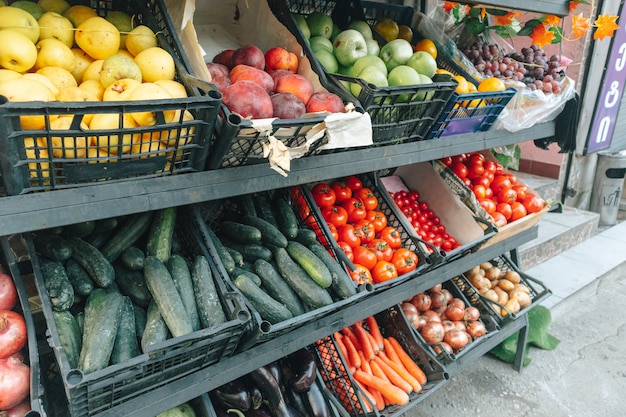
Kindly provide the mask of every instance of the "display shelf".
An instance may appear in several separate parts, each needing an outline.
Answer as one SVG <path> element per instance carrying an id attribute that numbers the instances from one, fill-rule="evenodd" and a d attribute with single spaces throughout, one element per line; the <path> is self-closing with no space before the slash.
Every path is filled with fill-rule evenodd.
<path id="1" fill-rule="evenodd" d="M 1 197 L 0 220 L 3 235 L 7 235 L 145 211 L 200 202 L 323 180 L 336 177 L 367 172 L 436 159 L 465 152 L 476 151 L 537 139 L 553 137 L 555 133 L 555 122 L 548 122 L 514 133 L 503 130 L 497 130 L 452 136 L 426 141 L 319 155 L 293 160 L 291 171 L 286 178 L 270 169 L 268 164 L 243 166 L 179 175 L 114 183 L 47 192 Z"/>
<path id="2" fill-rule="evenodd" d="M 358 303 L 356 307 L 332 313 L 311 323 L 228 358 L 223 359 L 207 369 L 191 374 L 180 380 L 174 381 L 166 387 L 153 390 L 140 397 L 129 401 L 124 408 L 136 410 L 131 414 L 125 414 L 129 417 L 151 416 L 163 411 L 172 406 L 192 399 L 223 384 L 293 352 L 353 323 L 397 304 L 407 298 L 408 294 L 416 294 L 465 271 L 476 265 L 494 258 L 506 252 L 513 251 L 520 245 L 537 237 L 539 228 L 535 226 L 495 245 L 488 247 L 454 261 L 447 263 L 420 276 L 370 296 Z M 525 317 L 504 327 L 500 334 L 507 336 L 524 327 Z M 102 413 L 99 417 L 113 417 L 119 415 L 114 408 Z M 479 355 L 468 355 L 469 359 L 477 359 Z M 459 366 L 455 371 L 460 370 L 463 366 Z"/>
<path id="3" fill-rule="evenodd" d="M 471 1 L 464 1 L 469 4 L 474 4 L 484 6 L 490 6 L 515 10 L 526 11 L 564 16 L 569 14 L 569 0 L 534 0 L 523 2 L 515 0 L 491 0 Z"/>

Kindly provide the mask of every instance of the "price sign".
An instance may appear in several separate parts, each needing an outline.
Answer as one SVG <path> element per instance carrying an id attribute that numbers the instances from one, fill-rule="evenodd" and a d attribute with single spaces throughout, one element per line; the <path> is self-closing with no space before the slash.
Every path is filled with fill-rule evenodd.
<path id="1" fill-rule="evenodd" d="M 626 80 L 626 20 L 625 23 L 620 22 L 619 28 L 615 31 L 601 87 L 596 105 L 595 111 L 585 149 L 586 154 L 609 148 L 611 145 L 612 138 L 615 128 L 616 119 L 619 112 L 621 100 Z M 619 16 L 623 16 L 624 5 L 623 2 L 620 8 Z"/>

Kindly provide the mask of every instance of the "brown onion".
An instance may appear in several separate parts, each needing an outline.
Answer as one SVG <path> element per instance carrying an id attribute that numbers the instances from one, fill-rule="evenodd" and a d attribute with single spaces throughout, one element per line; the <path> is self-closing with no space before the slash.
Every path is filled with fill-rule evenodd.
<path id="1" fill-rule="evenodd" d="M 428 294 L 424 293 L 420 293 L 416 295 L 411 299 L 411 303 L 416 307 L 419 312 L 423 312 L 429 310 L 431 307 L 431 298 Z"/>
<path id="2" fill-rule="evenodd" d="M 471 337 L 475 339 L 484 336 L 487 332 L 487 330 L 483 322 L 479 321 L 475 321 L 470 323 L 467 325 L 467 331 Z"/>
<path id="3" fill-rule="evenodd" d="M 478 320 L 480 316 L 480 311 L 475 307 L 473 306 L 469 306 L 465 308 L 464 313 L 464 320 L 470 322 Z"/>
<path id="4" fill-rule="evenodd" d="M 444 342 L 441 342 L 433 346 L 434 353 L 435 352 L 438 356 L 441 352 L 445 351 L 449 354 L 453 354 L 453 350 L 448 343 Z"/>
<path id="5" fill-rule="evenodd" d="M 449 344 L 452 348 L 454 350 L 460 349 L 466 346 L 469 342 L 469 336 L 466 332 L 456 329 L 446 332 L 444 337 L 444 341 Z"/>
<path id="6" fill-rule="evenodd" d="M 444 337 L 445 332 L 442 323 L 433 321 L 429 321 L 424 325 L 420 331 L 421 335 L 427 343 L 438 343 L 442 341 Z"/>
<path id="7" fill-rule="evenodd" d="M 404 301 L 401 305 L 402 310 L 407 320 L 414 329 L 417 329 L 419 325 L 419 314 L 417 308 L 412 304 Z"/>
<path id="8" fill-rule="evenodd" d="M 422 313 L 422 316 L 425 317 L 427 322 L 432 321 L 441 322 L 441 318 L 436 312 L 432 310 L 429 310 Z"/>
<path id="9" fill-rule="evenodd" d="M 445 316 L 449 319 L 453 321 L 455 321 L 462 320 L 464 316 L 464 308 L 460 307 L 459 306 L 450 304 L 446 309 L 445 312 Z"/>
<path id="10" fill-rule="evenodd" d="M 434 291 L 429 293 L 429 294 L 431 298 L 431 308 L 434 310 L 439 310 L 439 309 L 447 307 L 447 301 L 446 297 L 444 293 L 439 291 Z"/>

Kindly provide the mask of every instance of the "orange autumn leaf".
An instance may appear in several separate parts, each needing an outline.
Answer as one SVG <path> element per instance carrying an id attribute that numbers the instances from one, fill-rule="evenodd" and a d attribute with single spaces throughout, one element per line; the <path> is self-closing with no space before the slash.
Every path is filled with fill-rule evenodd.
<path id="1" fill-rule="evenodd" d="M 609 37 L 613 36 L 614 31 L 620 27 L 615 23 L 619 16 L 612 16 L 607 14 L 598 16 L 598 17 L 594 23 L 596 30 L 594 34 L 593 38 L 602 40 L 605 37 Z"/>
<path id="2" fill-rule="evenodd" d="M 532 44 L 538 45 L 541 49 L 547 45 L 551 44 L 555 38 L 555 34 L 553 32 L 546 29 L 545 26 L 541 24 L 534 28 L 533 33 L 529 36 L 532 40 Z"/>
<path id="3" fill-rule="evenodd" d="M 584 36 L 590 27 L 590 19 L 585 17 L 580 12 L 580 14 L 572 16 L 572 34 L 574 39 L 578 39 Z"/>
<path id="4" fill-rule="evenodd" d="M 522 17 L 521 13 L 515 12 L 509 12 L 502 16 L 493 16 L 497 25 L 500 26 L 507 26 L 511 24 L 516 17 Z"/>
<path id="5" fill-rule="evenodd" d="M 561 22 L 561 18 L 557 16 L 553 15 L 546 15 L 544 22 L 544 24 L 548 25 L 549 26 L 556 26 L 560 24 Z"/>

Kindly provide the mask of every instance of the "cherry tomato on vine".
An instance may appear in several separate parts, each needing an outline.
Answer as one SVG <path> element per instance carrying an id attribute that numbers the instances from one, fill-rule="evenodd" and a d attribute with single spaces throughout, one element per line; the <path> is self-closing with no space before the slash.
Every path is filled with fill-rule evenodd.
<path id="1" fill-rule="evenodd" d="M 394 251 L 391 262 L 393 263 L 396 268 L 398 275 L 402 275 L 415 270 L 418 265 L 419 261 L 418 255 L 414 252 L 406 248 L 400 248 Z"/>
<path id="2" fill-rule="evenodd" d="M 336 197 L 336 203 L 339 203 L 352 197 L 352 189 L 348 186 L 346 182 L 342 181 L 336 181 L 332 183 L 332 188 L 335 193 Z"/>
<path id="3" fill-rule="evenodd" d="M 396 228 L 392 226 L 386 226 L 380 233 L 380 237 L 388 242 L 391 248 L 394 249 L 401 247 L 402 243 L 402 236 L 400 232 Z"/>
<path id="4" fill-rule="evenodd" d="M 371 250 L 364 246 L 360 245 L 352 248 L 354 259 L 354 264 L 359 264 L 370 270 L 376 265 L 377 259 L 376 254 Z"/>
<path id="5" fill-rule="evenodd" d="M 356 176 L 352 175 L 345 178 L 344 180 L 348 186 L 348 187 L 352 189 L 353 193 L 363 187 L 362 181 Z"/>
<path id="6" fill-rule="evenodd" d="M 327 207 L 323 207 L 321 211 L 322 216 L 327 223 L 331 223 L 335 226 L 338 227 L 346 224 L 348 219 L 348 213 L 343 207 L 339 206 L 329 206 Z"/>
<path id="7" fill-rule="evenodd" d="M 388 222 L 387 217 L 384 212 L 377 210 L 371 210 L 367 212 L 365 219 L 370 221 L 374 227 L 375 233 L 379 233 L 386 227 Z"/>
<path id="8" fill-rule="evenodd" d="M 330 185 L 326 183 L 317 183 L 311 190 L 311 194 L 313 198 L 319 208 L 333 206 L 336 201 L 336 196 L 334 191 Z"/>
<path id="9" fill-rule="evenodd" d="M 346 224 L 337 228 L 337 232 L 338 236 L 337 241 L 340 241 L 348 245 L 352 248 L 361 244 L 361 238 L 356 234 L 355 227 L 351 224 Z"/>
<path id="10" fill-rule="evenodd" d="M 360 199 L 363 203 L 367 211 L 368 210 L 377 210 L 379 203 L 377 198 L 371 189 L 367 188 L 368 187 L 363 187 L 356 192 L 356 197 Z"/>
<path id="11" fill-rule="evenodd" d="M 371 271 L 374 283 L 379 283 L 392 280 L 398 277 L 398 272 L 396 268 L 393 263 L 386 261 L 381 260 L 377 262 Z"/>
<path id="12" fill-rule="evenodd" d="M 366 218 L 367 211 L 363 202 L 359 198 L 351 197 L 339 203 L 346 211 L 348 215 L 348 222 L 353 223 Z"/>
<path id="13" fill-rule="evenodd" d="M 373 280 L 372 275 L 369 269 L 362 265 L 357 263 L 353 263 L 355 268 L 351 273 L 351 277 L 354 282 L 358 285 L 369 283 L 372 284 Z"/>

